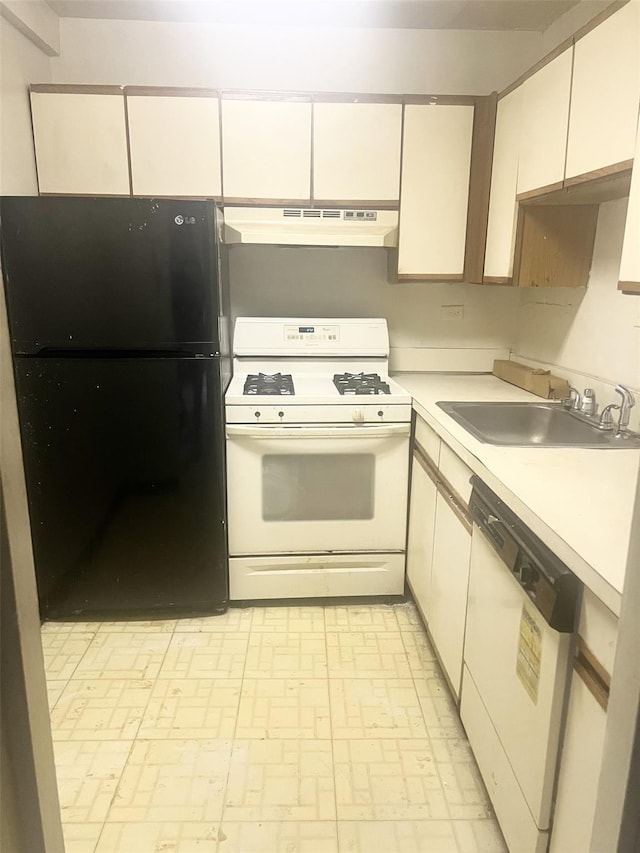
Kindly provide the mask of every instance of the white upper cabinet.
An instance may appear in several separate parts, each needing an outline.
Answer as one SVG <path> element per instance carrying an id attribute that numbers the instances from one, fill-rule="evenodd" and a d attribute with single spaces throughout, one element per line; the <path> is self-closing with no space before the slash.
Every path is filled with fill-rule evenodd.
<path id="1" fill-rule="evenodd" d="M 225 199 L 260 200 L 309 201 L 311 188 L 311 140 L 312 106 L 310 101 L 230 99 L 221 100 L 222 128 L 223 190 Z"/>
<path id="2" fill-rule="evenodd" d="M 484 272 L 484 279 L 505 282 L 512 277 L 515 236 L 517 215 L 516 192 L 518 173 L 521 97 L 521 89 L 517 88 L 503 98 L 498 102 L 493 157 Z"/>
<path id="3" fill-rule="evenodd" d="M 572 49 L 570 47 L 523 82 L 520 88 L 521 112 L 517 192 L 522 193 L 560 183 L 564 180 L 571 85 Z"/>
<path id="4" fill-rule="evenodd" d="M 630 2 L 575 43 L 575 50 L 566 170 L 566 177 L 570 178 L 625 161 L 633 157 L 636 138 L 636 122 L 640 97 L 640 2 Z"/>
<path id="5" fill-rule="evenodd" d="M 638 125 L 634 162 L 629 198 L 619 278 L 619 289 L 640 293 L 640 119 Z"/>
<path id="6" fill-rule="evenodd" d="M 398 255 L 398 275 L 419 278 L 462 279 L 464 266 L 474 106 L 464 104 L 413 104 L 405 106 Z"/>
<path id="7" fill-rule="evenodd" d="M 49 86 L 38 86 L 31 89 L 31 108 L 39 187 L 39 193 L 106 195 L 126 195 L 130 193 L 124 97 L 121 87 L 102 87 L 92 92 L 88 86 L 59 92 Z"/>
<path id="8" fill-rule="evenodd" d="M 190 196 L 221 197 L 221 183 L 219 100 L 213 95 L 191 96 L 188 89 L 183 95 L 163 95 L 161 90 L 143 90 L 132 88 L 131 95 L 127 89 L 127 104 L 131 160 L 132 186 L 134 195 L 151 196 Z"/>
<path id="9" fill-rule="evenodd" d="M 402 118 L 402 106 L 398 103 L 338 103 L 318 102 L 313 105 L 313 197 L 320 200 L 397 202 L 399 194 Z"/>

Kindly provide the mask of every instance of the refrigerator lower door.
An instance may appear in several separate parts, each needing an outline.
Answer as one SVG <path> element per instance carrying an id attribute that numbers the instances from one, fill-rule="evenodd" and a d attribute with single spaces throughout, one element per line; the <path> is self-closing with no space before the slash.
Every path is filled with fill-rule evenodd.
<path id="1" fill-rule="evenodd" d="M 68 358 L 16 358 L 16 378 L 41 617 L 51 619 L 96 616 L 145 616 L 226 610 L 228 595 L 224 508 L 224 465 L 222 427 L 222 397 L 218 359 L 188 358 Z"/>

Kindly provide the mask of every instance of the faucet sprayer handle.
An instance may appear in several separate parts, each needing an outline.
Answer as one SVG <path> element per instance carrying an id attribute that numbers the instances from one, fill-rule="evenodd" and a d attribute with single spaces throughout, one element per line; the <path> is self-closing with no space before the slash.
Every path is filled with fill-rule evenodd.
<path id="1" fill-rule="evenodd" d="M 629 389 L 625 385 L 617 384 L 614 389 L 621 397 L 620 412 L 618 422 L 618 433 L 625 430 L 628 426 L 629 422 L 631 408 L 635 405 L 635 398 Z"/>
<path id="2" fill-rule="evenodd" d="M 625 386 L 621 384 L 616 385 L 614 390 L 622 396 L 622 403 L 630 408 L 634 407 L 635 401 L 634 396 L 630 390 Z"/>

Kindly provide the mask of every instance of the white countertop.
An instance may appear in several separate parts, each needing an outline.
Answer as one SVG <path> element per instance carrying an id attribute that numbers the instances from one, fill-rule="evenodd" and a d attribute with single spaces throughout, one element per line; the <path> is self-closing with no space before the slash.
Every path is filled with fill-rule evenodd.
<path id="1" fill-rule="evenodd" d="M 640 450 L 611 449 L 549 448 L 505 447 L 485 444 L 477 440 L 436 405 L 437 401 L 542 401 L 537 397 L 490 375 L 396 373 L 395 378 L 413 397 L 415 410 L 463 460 L 566 564 L 606 606 L 619 616 L 630 536 L 633 506 L 640 465 Z"/>

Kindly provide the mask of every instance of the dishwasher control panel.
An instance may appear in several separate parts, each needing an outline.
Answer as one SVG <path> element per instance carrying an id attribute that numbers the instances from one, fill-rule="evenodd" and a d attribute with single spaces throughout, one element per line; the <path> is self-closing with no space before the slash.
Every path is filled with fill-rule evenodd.
<path id="1" fill-rule="evenodd" d="M 469 507 L 474 523 L 501 558 L 507 568 L 551 627 L 560 632 L 573 633 L 576 623 L 578 601 L 582 585 L 578 579 L 540 539 L 527 528 L 524 523 L 475 475 L 471 481 L 473 487 Z"/>

